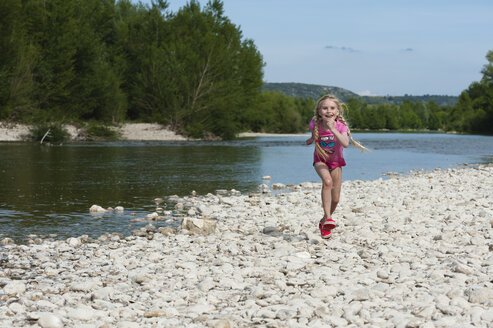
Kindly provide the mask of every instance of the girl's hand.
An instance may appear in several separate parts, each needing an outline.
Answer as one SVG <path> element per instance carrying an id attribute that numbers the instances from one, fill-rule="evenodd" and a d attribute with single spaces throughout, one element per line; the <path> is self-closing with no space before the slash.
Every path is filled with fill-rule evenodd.
<path id="1" fill-rule="evenodd" d="M 328 129 L 332 132 L 334 131 L 336 122 L 335 119 L 336 118 L 331 117 L 327 122 Z"/>
<path id="2" fill-rule="evenodd" d="M 313 139 L 315 138 L 311 137 L 305 141 L 306 145 L 308 145 L 312 144 L 314 140 Z"/>

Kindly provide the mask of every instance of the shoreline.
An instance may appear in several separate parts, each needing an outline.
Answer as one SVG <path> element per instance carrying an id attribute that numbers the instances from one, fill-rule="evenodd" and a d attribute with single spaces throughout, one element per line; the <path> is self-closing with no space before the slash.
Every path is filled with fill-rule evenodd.
<path id="1" fill-rule="evenodd" d="M 125 123 L 116 129 L 121 133 L 121 141 L 188 141 L 192 139 L 177 134 L 165 126 L 157 123 Z M 21 142 L 25 141 L 25 137 L 29 132 L 29 125 L 23 124 L 7 124 L 0 122 L 0 142 L 6 141 L 11 142 Z M 281 134 L 267 133 L 243 132 L 238 134 L 238 138 L 265 137 L 305 136 L 307 134 Z M 64 127 L 70 135 L 71 142 L 85 141 L 81 137 L 84 133 L 84 129 L 78 128 L 74 125 L 65 123 Z"/>
<path id="2" fill-rule="evenodd" d="M 121 141 L 187 141 L 194 140 L 178 134 L 177 134 L 166 126 L 156 123 L 124 123 L 119 127 L 114 128 L 121 133 Z M 29 132 L 29 125 L 23 124 L 13 124 L 0 122 L 0 142 L 25 142 L 25 137 Z M 242 132 L 237 135 L 238 138 L 275 137 L 306 137 L 310 133 L 274 133 L 252 132 Z M 416 130 L 404 130 L 400 131 L 380 130 L 352 130 L 356 133 L 379 133 L 383 132 L 388 133 L 432 133 L 461 134 L 453 131 L 446 132 L 442 131 Z M 64 124 L 65 128 L 70 135 L 70 142 L 74 142 L 87 141 L 82 137 L 85 133 L 85 129 L 79 128 L 72 124 Z"/>
<path id="3" fill-rule="evenodd" d="M 165 126 L 155 123 L 125 123 L 116 129 L 121 133 L 121 139 L 125 141 L 182 141 L 189 140 L 185 137 L 177 134 Z M 20 142 L 25 141 L 23 137 L 29 133 L 29 125 L 23 124 L 0 124 L 0 141 L 15 141 Z M 78 128 L 74 125 L 69 124 L 65 124 L 64 127 L 70 135 L 71 142 L 84 141 L 81 137 L 84 133 L 85 129 Z"/>
<path id="4" fill-rule="evenodd" d="M 320 183 L 301 183 L 289 192 L 228 195 L 187 196 L 179 198 L 188 210 L 184 224 L 175 230 L 144 228 L 141 236 L 104 235 L 93 241 L 82 236 L 65 240 L 41 240 L 36 244 L 24 245 L 6 244 L 0 248 L 0 326 L 21 327 L 37 324 L 42 327 L 74 327 L 78 326 L 105 327 L 179 326 L 210 327 L 246 327 L 254 325 L 300 327 L 344 326 L 349 325 L 438 327 L 460 325 L 487 326 L 493 317 L 493 284 L 490 280 L 493 269 L 491 230 L 493 223 L 493 166 L 478 165 L 474 167 L 415 172 L 410 175 L 367 181 L 344 181 L 339 205 L 334 215 L 337 225 L 330 240 L 321 240 L 316 227 L 321 212 Z M 215 231 L 203 235 L 194 233 L 196 228 L 205 227 L 214 222 Z"/>

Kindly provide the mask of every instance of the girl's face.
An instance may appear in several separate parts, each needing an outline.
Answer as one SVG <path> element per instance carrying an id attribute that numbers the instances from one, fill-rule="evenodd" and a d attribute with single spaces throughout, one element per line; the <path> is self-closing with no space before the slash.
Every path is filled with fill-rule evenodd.
<path id="1" fill-rule="evenodd" d="M 320 103 L 320 107 L 318 113 L 322 120 L 335 120 L 340 113 L 337 105 L 334 101 L 329 99 L 325 99 Z"/>

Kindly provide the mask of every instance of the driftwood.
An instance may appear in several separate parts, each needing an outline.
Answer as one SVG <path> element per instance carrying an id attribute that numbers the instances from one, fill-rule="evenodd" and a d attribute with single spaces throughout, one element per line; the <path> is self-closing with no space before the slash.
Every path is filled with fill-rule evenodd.
<path id="1" fill-rule="evenodd" d="M 50 127 L 46 133 L 45 133 L 40 142 L 40 144 L 42 144 L 45 138 L 49 133 L 51 129 Z"/>

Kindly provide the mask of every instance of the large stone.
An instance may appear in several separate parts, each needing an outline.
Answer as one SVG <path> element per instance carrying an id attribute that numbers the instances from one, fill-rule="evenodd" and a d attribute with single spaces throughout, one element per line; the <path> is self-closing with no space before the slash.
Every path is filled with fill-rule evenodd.
<path id="1" fill-rule="evenodd" d="M 81 241 L 77 238 L 72 237 L 68 238 L 66 242 L 70 245 L 70 246 L 75 248 L 80 246 L 81 245 Z"/>
<path id="2" fill-rule="evenodd" d="M 107 211 L 102 207 L 98 205 L 92 205 L 89 210 L 92 213 L 103 213 Z"/>
<path id="3" fill-rule="evenodd" d="M 474 286 L 476 287 L 471 287 L 465 290 L 464 294 L 469 297 L 468 298 L 469 302 L 474 303 L 483 303 L 493 299 L 493 289 L 492 289 L 485 287 L 478 287 Z"/>
<path id="4" fill-rule="evenodd" d="M 207 235 L 215 232 L 216 226 L 216 221 L 210 218 L 193 218 L 185 217 L 183 220 L 182 224 L 182 228 L 185 229 L 189 230 L 190 232 L 203 235 Z"/>
<path id="5" fill-rule="evenodd" d="M 38 325 L 43 328 L 60 328 L 64 327 L 62 320 L 58 317 L 51 313 L 41 313 L 38 320 Z"/>
<path id="6" fill-rule="evenodd" d="M 12 281 L 5 285 L 4 289 L 4 293 L 7 295 L 16 296 L 22 295 L 25 291 L 26 290 L 26 286 L 24 282 L 20 281 Z"/>
<path id="7" fill-rule="evenodd" d="M 7 237 L 7 238 L 2 239 L 1 244 L 4 245 L 12 244 L 14 243 L 13 239 Z"/>

